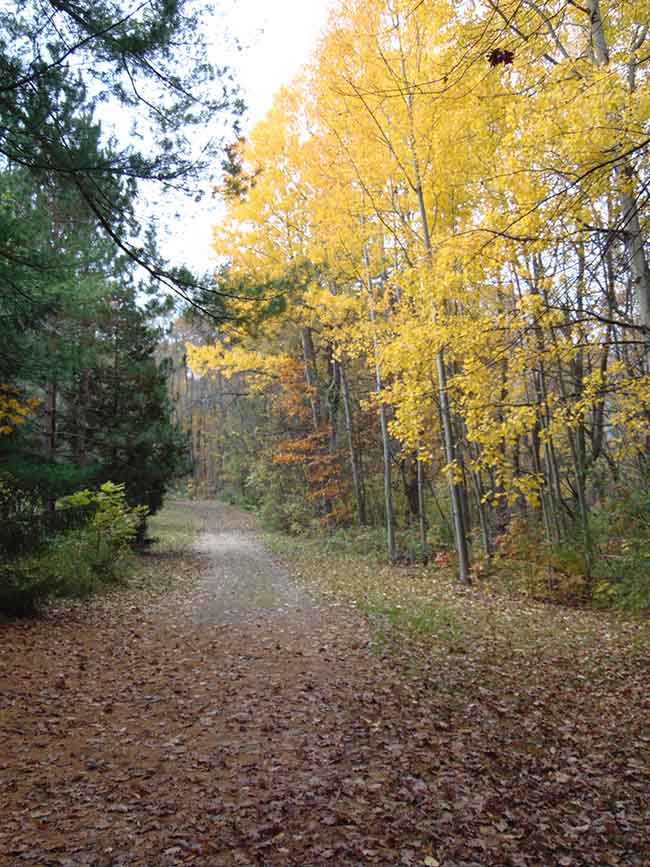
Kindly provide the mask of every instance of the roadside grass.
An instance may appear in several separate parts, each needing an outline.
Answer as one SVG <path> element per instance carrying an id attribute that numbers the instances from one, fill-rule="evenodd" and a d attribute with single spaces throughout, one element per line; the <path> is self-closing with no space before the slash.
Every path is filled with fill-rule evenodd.
<path id="1" fill-rule="evenodd" d="M 457 582 L 452 566 L 420 565 L 390 566 L 377 551 L 354 538 L 290 537 L 269 533 L 266 543 L 287 565 L 296 579 L 320 597 L 355 608 L 369 623 L 376 651 L 388 655 L 411 672 L 420 665 L 429 668 L 431 664 L 514 669 L 534 668 L 536 661 L 551 660 L 589 679 L 604 677 L 611 665 L 647 654 L 650 649 L 650 623 L 631 619 L 616 612 L 579 609 L 540 602 L 507 591 L 508 582 L 494 576 L 465 587 Z"/>
<path id="2" fill-rule="evenodd" d="M 178 503 L 170 499 L 157 514 L 148 520 L 148 536 L 153 540 L 148 549 L 131 556 L 128 569 L 122 588 L 117 589 L 121 604 L 127 606 L 131 604 L 144 605 L 155 603 L 181 582 L 191 584 L 200 573 L 200 558 L 191 552 L 190 547 L 194 538 L 200 527 L 199 519 Z M 119 602 L 113 592 L 113 605 Z"/>
<path id="3" fill-rule="evenodd" d="M 164 553 L 184 551 L 190 546 L 199 528 L 199 520 L 178 502 L 170 500 L 165 505 L 158 513 L 148 520 L 148 534 L 154 541 L 150 548 L 153 553 Z"/>

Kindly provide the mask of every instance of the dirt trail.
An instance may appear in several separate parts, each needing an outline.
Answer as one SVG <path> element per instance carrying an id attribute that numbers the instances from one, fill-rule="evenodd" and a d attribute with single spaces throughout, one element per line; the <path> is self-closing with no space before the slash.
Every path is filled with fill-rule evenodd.
<path id="1" fill-rule="evenodd" d="M 289 578 L 287 571 L 272 559 L 259 538 L 253 519 L 245 513 L 221 503 L 195 502 L 184 505 L 199 521 L 200 529 L 194 548 L 206 561 L 193 603 L 198 597 L 200 604 L 193 609 L 198 622 L 206 626 L 227 623 L 240 623 L 275 614 L 285 614 L 300 620 L 303 626 L 307 627 L 307 622 L 318 618 L 318 611 L 312 599 Z"/>
<path id="2" fill-rule="evenodd" d="M 154 603 L 119 595 L 55 609 L 44 620 L 6 625 L 0 660 L 0 811 L 0 865 L 40 867 L 154 867 L 244 865 L 396 864 L 399 849 L 381 839 L 391 806 L 382 792 L 390 776 L 378 734 L 381 697 L 362 622 L 330 606 L 317 605 L 264 550 L 251 517 L 219 503 L 186 503 L 181 506 L 202 524 L 192 553 L 152 556 L 153 567 L 173 572 L 172 589 Z"/>

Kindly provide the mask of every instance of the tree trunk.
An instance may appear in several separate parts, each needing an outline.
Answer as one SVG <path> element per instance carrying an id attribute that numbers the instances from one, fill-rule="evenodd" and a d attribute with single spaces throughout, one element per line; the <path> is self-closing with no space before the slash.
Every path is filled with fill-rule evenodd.
<path id="1" fill-rule="evenodd" d="M 633 288 L 639 311 L 639 322 L 647 329 L 646 336 L 650 341 L 650 269 L 645 251 L 644 240 L 639 217 L 638 202 L 630 188 L 633 177 L 632 168 L 626 162 L 617 170 L 621 183 L 620 197 L 625 244 L 629 263 Z"/>
<path id="2" fill-rule="evenodd" d="M 607 43 L 605 37 L 599 0 L 586 0 L 586 5 L 590 19 L 591 51 L 594 64 L 598 66 L 608 65 L 609 61 L 609 55 Z"/>
<path id="3" fill-rule="evenodd" d="M 355 441 L 353 422 L 347 378 L 344 367 L 341 363 L 339 367 L 340 371 L 343 403 L 344 407 L 346 432 L 350 459 L 350 464 L 357 511 L 357 519 L 359 526 L 364 526 L 367 522 L 361 460 Z"/>
<path id="4" fill-rule="evenodd" d="M 419 514 L 418 487 L 417 462 L 412 462 L 410 458 L 403 457 L 400 462 L 400 467 L 405 497 L 408 508 L 406 519 L 409 525 L 413 519 L 417 519 Z"/>
<path id="5" fill-rule="evenodd" d="M 540 361 L 536 369 L 532 370 L 532 375 L 535 392 L 540 430 L 544 445 L 545 474 L 549 485 L 549 496 L 550 514 L 556 542 L 565 536 L 565 525 L 564 502 L 562 497 L 560 476 L 554 442 L 551 436 L 547 434 L 549 423 L 548 396 L 546 381 L 546 371 L 544 362 Z M 541 264 L 536 255 L 533 259 L 533 285 L 531 291 L 535 294 L 539 294 L 539 281 L 541 281 Z M 545 348 L 543 332 L 536 320 L 534 326 L 538 352 L 543 357 Z"/>
<path id="6" fill-rule="evenodd" d="M 650 342 L 650 269 L 645 252 L 643 235 L 639 217 L 638 202 L 633 191 L 634 170 L 628 160 L 622 160 L 616 169 L 621 189 L 619 195 L 622 211 L 622 224 L 634 290 L 639 309 L 639 321 L 648 331 L 648 338 Z M 587 0 L 587 7 L 590 19 L 590 39 L 593 63 L 597 66 L 606 66 L 610 59 L 603 23 L 599 0 Z M 641 43 L 632 45 L 631 58 L 628 71 L 628 82 L 631 94 L 636 90 L 636 58 L 634 53 Z"/>
<path id="7" fill-rule="evenodd" d="M 447 387 L 447 372 L 442 349 L 436 353 L 436 367 L 438 382 L 439 406 L 445 454 L 448 468 L 447 472 L 452 510 L 452 518 L 459 569 L 459 580 L 464 584 L 470 583 L 469 568 L 469 556 L 466 533 L 466 527 L 463 514 L 463 482 L 456 478 L 453 469 L 455 458 L 455 443 Z M 417 193 L 418 202 L 423 228 L 425 247 L 429 261 L 432 255 L 432 248 L 421 184 L 419 180 L 419 167 L 417 173 L 418 180 Z"/>
<path id="8" fill-rule="evenodd" d="M 424 487 L 425 476 L 423 463 L 418 454 L 417 461 L 417 484 L 419 536 L 422 549 L 422 556 L 425 563 L 428 561 L 427 524 L 425 508 Z"/>
<path id="9" fill-rule="evenodd" d="M 91 371 L 86 369 L 81 372 L 80 376 L 77 411 L 75 421 L 76 429 L 74 435 L 74 458 L 76 465 L 82 468 L 87 466 L 88 462 L 87 443 L 88 437 L 87 408 L 90 396 L 90 383 Z"/>
<path id="10" fill-rule="evenodd" d="M 448 401 L 446 374 L 443 354 L 441 350 L 436 354 L 436 366 L 438 377 L 440 413 L 442 423 L 445 452 L 452 510 L 452 517 L 459 571 L 459 580 L 465 584 L 470 583 L 468 550 L 465 527 L 463 516 L 463 505 L 461 493 L 461 482 L 456 480 L 454 472 L 455 453 L 450 411 Z"/>
<path id="11" fill-rule="evenodd" d="M 317 432 L 321 429 L 322 421 L 322 413 L 320 395 L 318 386 L 318 382 L 315 351 L 313 341 L 312 330 L 307 327 L 301 329 L 301 340 L 302 344 L 305 369 L 305 376 L 309 391 L 309 397 L 312 413 L 312 418 L 314 431 Z"/>
<path id="12" fill-rule="evenodd" d="M 57 416 L 57 383 L 51 380 L 46 387 L 46 396 L 44 406 L 44 422 L 42 438 L 43 450 L 45 456 L 53 462 L 56 452 Z M 46 504 L 48 513 L 53 513 L 55 509 L 55 497 L 49 497 Z"/>
<path id="13" fill-rule="evenodd" d="M 397 558 L 395 534 L 395 528 L 391 481 L 391 460 L 387 422 L 386 409 L 385 405 L 381 402 L 379 412 L 384 472 L 384 497 L 386 517 L 387 547 L 389 561 L 394 564 Z M 378 365 L 376 365 L 377 376 L 376 380 L 377 386 L 377 394 L 381 395 L 381 380 Z"/>
<path id="14" fill-rule="evenodd" d="M 374 361 L 376 393 L 379 401 L 379 415 L 382 447 L 384 475 L 384 499 L 388 558 L 391 563 L 396 562 L 397 556 L 396 546 L 394 513 L 392 495 L 390 442 L 389 437 L 386 407 L 382 400 L 382 380 L 379 360 L 376 330 L 376 315 L 374 301 L 374 293 L 368 252 L 365 248 L 364 256 L 367 273 L 367 281 Z"/>
<path id="15" fill-rule="evenodd" d="M 472 478 L 481 535 L 482 545 L 485 555 L 489 559 L 492 555 L 492 547 L 488 520 L 485 507 L 483 483 L 481 476 L 480 470 L 472 470 Z M 475 446 L 470 455 L 475 461 L 478 456 L 478 447 Z"/>
<path id="16" fill-rule="evenodd" d="M 338 420 L 341 395 L 341 370 L 340 366 L 333 358 L 332 348 L 328 347 L 327 353 L 328 363 L 328 370 L 330 379 L 327 394 L 328 421 L 329 423 L 329 449 L 331 456 L 336 453 L 338 446 Z"/>

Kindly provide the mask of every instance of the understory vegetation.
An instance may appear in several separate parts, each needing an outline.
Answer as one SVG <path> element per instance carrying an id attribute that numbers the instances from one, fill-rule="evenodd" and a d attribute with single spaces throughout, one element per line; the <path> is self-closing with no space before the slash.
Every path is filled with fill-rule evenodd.
<path id="1" fill-rule="evenodd" d="M 56 529 L 54 522 L 38 541 L 34 540 L 31 526 L 30 552 L 7 560 L 0 564 L 0 612 L 17 615 L 34 614 L 39 603 L 52 596 L 82 597 L 90 594 L 101 584 L 113 582 L 124 576 L 131 564 L 131 546 L 147 516 L 146 506 L 129 507 L 123 486 L 106 482 L 97 491 L 85 490 L 58 501 L 58 516 L 62 516 L 64 520 Z"/>
<path id="2" fill-rule="evenodd" d="M 413 676 L 420 677 L 431 671 L 482 667 L 515 671 L 524 663 L 543 670 L 547 660 L 572 660 L 579 678 L 592 678 L 619 666 L 635 665 L 634 659 L 645 657 L 650 637 L 650 624 L 644 619 L 631 619 L 615 612 L 592 611 L 553 603 L 555 593 L 542 585 L 542 579 L 506 564 L 476 586 L 468 587 L 457 583 L 453 565 L 441 563 L 434 569 L 421 564 L 396 566 L 387 564 L 377 540 L 367 533 L 338 532 L 328 537 L 292 537 L 278 533 L 267 534 L 267 543 L 276 556 L 285 561 L 296 579 L 318 596 L 355 609 L 369 622 L 375 650 Z"/>

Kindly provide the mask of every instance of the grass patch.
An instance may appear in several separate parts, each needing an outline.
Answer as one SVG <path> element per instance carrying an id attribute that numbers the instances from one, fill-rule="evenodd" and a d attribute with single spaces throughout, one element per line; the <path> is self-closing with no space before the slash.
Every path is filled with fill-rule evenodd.
<path id="1" fill-rule="evenodd" d="M 433 565 L 401 566 L 392 567 L 365 541 L 299 537 L 269 534 L 266 543 L 288 565 L 296 579 L 319 596 L 354 607 L 370 624 L 375 645 L 379 651 L 402 657 L 411 665 L 415 656 L 429 661 L 452 660 L 456 666 L 462 658 L 469 664 L 512 667 L 531 664 L 542 657 L 560 660 L 581 669 L 585 664 L 596 677 L 608 669 L 609 659 L 637 655 L 650 645 L 650 624 L 631 620 L 615 612 L 589 611 L 547 604 L 503 592 L 503 583 L 495 580 L 477 582 L 469 588 L 457 583 L 453 568 Z"/>
<path id="2" fill-rule="evenodd" d="M 148 520 L 148 534 L 155 540 L 150 549 L 154 553 L 164 553 L 185 551 L 191 546 L 195 536 L 201 526 L 197 517 L 184 506 L 173 501 L 169 501 L 158 513 Z"/>

